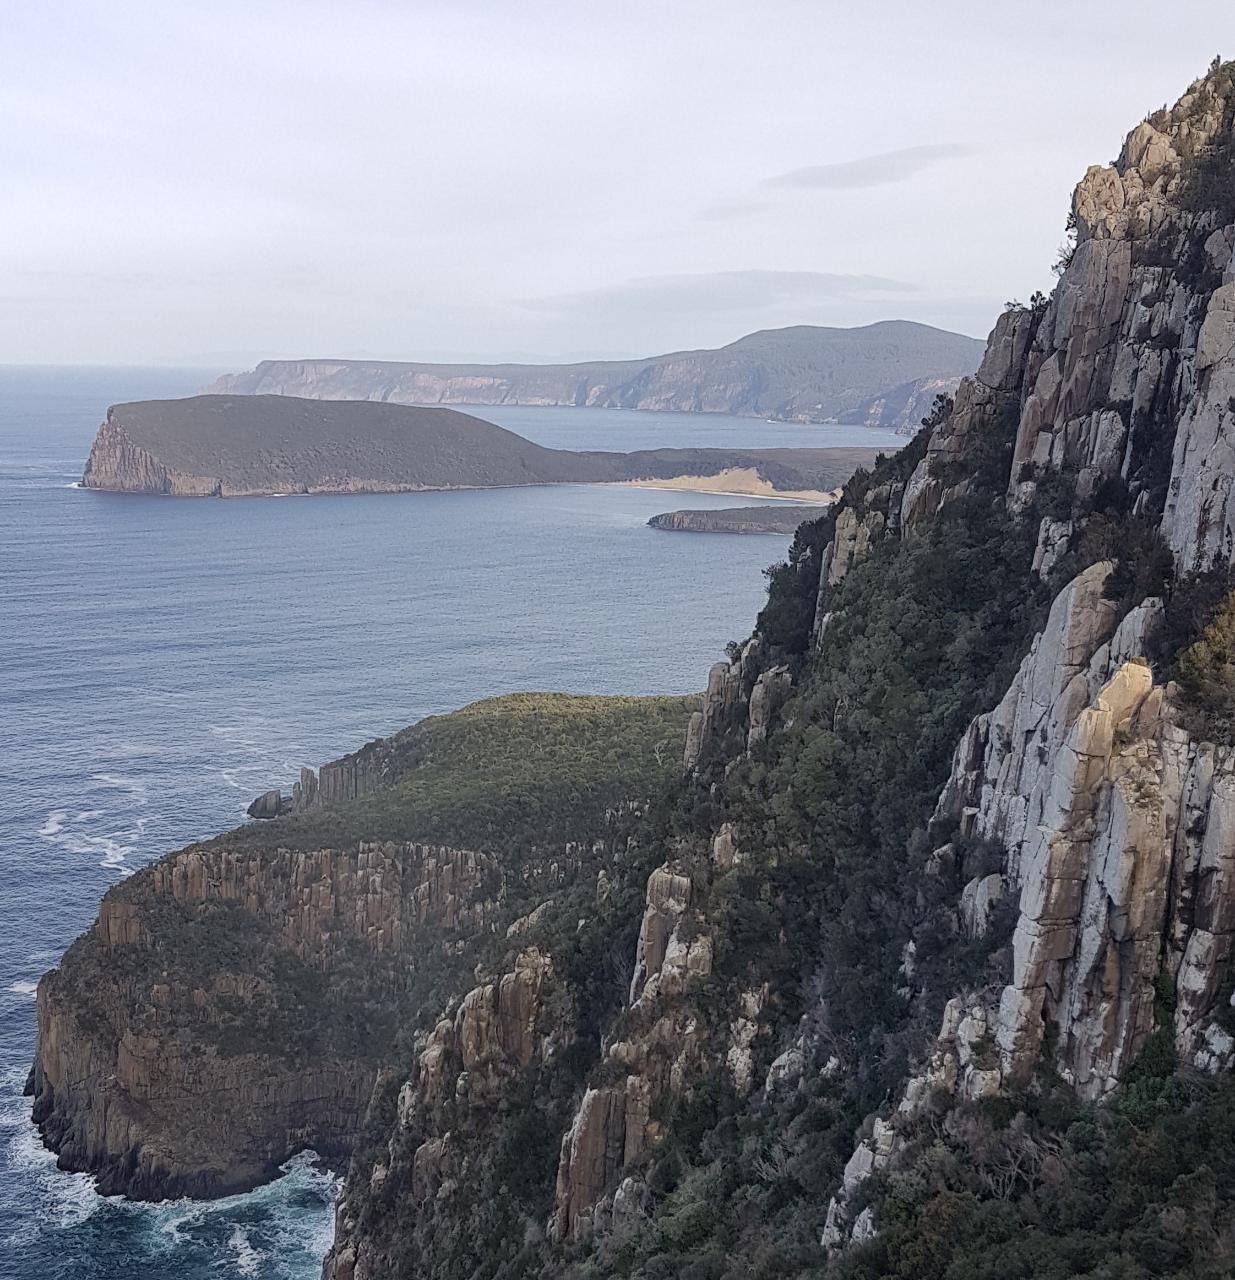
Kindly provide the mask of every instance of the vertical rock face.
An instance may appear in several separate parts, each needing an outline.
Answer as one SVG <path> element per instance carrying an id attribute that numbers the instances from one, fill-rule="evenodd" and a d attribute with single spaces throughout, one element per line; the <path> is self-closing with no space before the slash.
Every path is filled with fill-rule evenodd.
<path id="1" fill-rule="evenodd" d="M 761 639 L 756 634 L 729 661 L 715 664 L 710 671 L 703 709 L 692 714 L 688 729 L 684 758 L 686 770 L 694 769 L 707 754 L 722 751 L 729 737 L 742 742 L 747 752 L 765 740 L 774 725 L 778 713 L 793 691 L 793 673 L 788 665 L 781 663 L 767 667 Z"/>
<path id="2" fill-rule="evenodd" d="M 935 815 L 937 826 L 1002 851 L 1002 869 L 966 883 L 957 906 L 961 929 L 978 937 L 988 928 L 992 895 L 1016 903 L 1009 983 L 976 995 L 985 1032 L 981 1089 L 1027 1084 L 1048 1043 L 1055 1066 L 1083 1098 L 1102 1099 L 1116 1087 L 1155 1027 L 1155 995 L 1173 984 L 1175 1048 L 1182 1062 L 1211 1072 L 1235 1061 L 1235 1042 L 1213 1019 L 1232 955 L 1232 749 L 1196 739 L 1181 725 L 1174 686 L 1159 684 L 1146 657 L 1163 610 L 1157 598 L 1118 606 L 1109 561 L 1094 564 L 1058 590 L 1048 620 L 997 707 L 973 720 L 961 739 Z M 986 434 L 1005 422 L 1015 428 L 1005 494 L 1011 511 L 1026 511 L 1044 490 L 1064 497 L 1040 523 L 1032 572 L 1051 580 L 1078 545 L 1088 511 L 1114 506 L 1159 532 L 1174 561 L 1174 576 L 1231 563 L 1235 552 L 1235 203 L 1198 194 L 1206 166 L 1223 168 L 1210 190 L 1222 191 L 1229 164 L 1232 78 L 1221 68 L 1130 133 L 1115 165 L 1090 168 L 1073 195 L 1076 244 L 1053 295 L 1001 317 L 977 375 L 961 384 L 949 419 L 935 428 L 901 499 L 899 518 L 837 515 L 836 535 L 823 557 L 819 614 L 828 608 L 828 588 L 881 537 L 908 536 L 965 491 Z M 859 1238 L 851 1205 L 861 1180 L 896 1157 L 896 1117 L 861 1142 L 827 1218 L 826 1245 Z M 927 1084 L 961 1098 L 956 1018 L 948 1014 L 933 1048 L 902 1096 L 899 1115 L 912 1115 Z"/>
<path id="3" fill-rule="evenodd" d="M 567 1037 L 566 1027 L 544 1028 L 544 994 L 553 977 L 552 959 L 534 947 L 516 956 L 512 970 L 472 989 L 463 997 L 454 1016 L 441 1019 L 418 1047 L 416 1075 L 401 1088 L 399 1108 L 402 1123 L 409 1126 L 413 1113 L 430 1116 L 450 1100 L 465 1100 L 471 1105 L 487 1105 L 497 1099 L 503 1082 Z"/>
<path id="4" fill-rule="evenodd" d="M 967 832 L 1001 843 L 1007 852 L 1003 875 L 1019 893 L 1011 983 L 1004 989 L 994 1030 L 1008 1077 L 1023 1084 L 1033 1071 L 1047 1026 L 1054 1026 L 1058 1065 L 1083 1097 L 1099 1098 L 1112 1089 L 1153 1028 L 1154 985 L 1162 971 L 1180 974 L 1175 1041 L 1185 1062 L 1210 1051 L 1203 1038 L 1229 942 L 1235 906 L 1224 893 L 1235 852 L 1226 836 L 1232 771 L 1231 753 L 1193 739 L 1175 721 L 1170 687 L 1157 686 L 1141 653 L 1161 607 L 1152 600 L 1134 610 L 1112 632 L 1110 603 L 1094 596 L 1109 565 L 1095 565 L 1064 589 L 1005 698 L 994 712 L 975 721 L 959 747 L 938 814 Z M 1185 960 L 1189 951 L 1203 959 L 1195 972 Z"/>
<path id="5" fill-rule="evenodd" d="M 657 984 L 672 941 L 690 903 L 691 883 L 688 877 L 674 874 L 667 866 L 654 871 L 648 881 L 645 912 L 642 920 L 629 996 L 630 1003 L 634 1005 L 644 995 L 649 984 Z"/>
<path id="6" fill-rule="evenodd" d="M 352 849 L 261 852 L 215 845 L 191 848 L 141 871 L 105 896 L 93 935 L 78 941 L 60 966 L 42 979 L 38 994 L 38 1053 L 31 1081 L 36 1121 L 64 1167 L 97 1172 L 101 1189 L 141 1198 L 220 1194 L 253 1186 L 304 1145 L 336 1159 L 351 1148 L 374 1083 L 377 1064 L 369 1048 L 324 1036 L 315 1048 L 312 1028 L 297 1029 L 295 1012 L 279 1009 L 281 963 L 303 966 L 303 998 L 316 1000 L 314 973 L 330 973 L 345 956 L 367 956 L 373 992 L 395 999 L 398 959 L 447 937 L 469 936 L 484 929 L 495 904 L 481 893 L 494 871 L 493 860 L 472 852 L 425 845 L 362 843 Z M 203 956 L 199 972 L 165 968 L 157 959 L 173 928 L 191 938 L 197 920 L 216 920 L 220 911 L 236 920 L 236 970 L 220 957 Z M 513 991 L 506 1004 L 508 1024 L 518 1003 Z"/>
<path id="7" fill-rule="evenodd" d="M 704 1032 L 689 999 L 693 986 L 712 972 L 712 940 L 699 913 L 691 906 L 694 896 L 691 879 L 665 866 L 653 871 L 648 880 L 628 1004 L 629 1020 L 625 1036 L 607 1046 L 606 1075 L 620 1074 L 620 1082 L 586 1090 L 561 1145 L 549 1234 L 557 1241 L 585 1239 L 598 1225 L 609 1225 L 621 1174 L 658 1146 L 662 1131 L 652 1112 L 658 1100 L 688 1096 L 699 1067 Z"/>
<path id="8" fill-rule="evenodd" d="M 219 496 L 220 484 L 217 478 L 198 475 L 168 467 L 144 449 L 133 442 L 109 409 L 108 419 L 98 431 L 85 467 L 82 480 L 83 487 L 117 491 L 150 493 L 171 496 Z"/>
<path id="9" fill-rule="evenodd" d="M 626 1088 L 587 1089 L 571 1128 L 563 1137 L 555 1197 L 556 1206 L 550 1232 L 556 1239 L 579 1238 L 590 1228 L 593 1206 L 623 1164 L 626 1142 Z"/>

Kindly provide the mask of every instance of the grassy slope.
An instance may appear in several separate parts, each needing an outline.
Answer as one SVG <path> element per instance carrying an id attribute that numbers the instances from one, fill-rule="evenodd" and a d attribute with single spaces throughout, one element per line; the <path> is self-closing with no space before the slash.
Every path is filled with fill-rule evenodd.
<path id="1" fill-rule="evenodd" d="M 607 831 L 606 812 L 624 802 L 655 797 L 680 765 L 687 718 L 698 697 L 595 697 L 534 693 L 488 699 L 447 715 L 427 718 L 397 735 L 401 783 L 336 808 L 238 828 L 192 848 L 220 850 L 346 849 L 367 840 L 438 842 L 493 854 L 502 866 L 506 886 L 503 915 L 512 918 L 536 905 L 534 882 L 521 873 L 535 866 L 539 849 L 556 858 L 568 839 L 587 845 Z M 491 942 L 490 934 L 472 940 L 454 961 L 417 953 L 414 980 L 404 964 L 397 975 L 358 947 L 340 971 L 322 976 L 287 951 L 274 930 L 231 901 L 187 905 L 151 893 L 151 873 L 143 869 L 113 888 L 109 897 L 140 903 L 154 934 L 150 946 L 101 952 L 92 930 L 78 939 L 62 961 L 60 983 L 87 1015 L 103 985 L 143 992 L 162 970 L 176 973 L 182 981 L 208 989 L 217 973 L 259 977 L 269 994 L 256 1005 L 239 1007 L 220 1025 L 198 1028 L 224 1054 L 256 1049 L 299 1060 L 348 1047 L 382 1058 L 403 1015 L 415 1018 L 418 1007 L 454 990 Z"/>

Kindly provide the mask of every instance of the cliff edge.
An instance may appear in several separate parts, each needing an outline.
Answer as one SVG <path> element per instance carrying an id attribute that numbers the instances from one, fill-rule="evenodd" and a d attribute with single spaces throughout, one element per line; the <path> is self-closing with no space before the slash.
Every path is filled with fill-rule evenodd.
<path id="1" fill-rule="evenodd" d="M 691 700 L 519 695 L 484 702 L 420 724 L 302 777 L 297 815 L 241 829 L 162 858 L 108 891 L 93 929 L 75 943 L 37 989 L 38 1050 L 30 1081 L 35 1121 L 64 1169 L 94 1172 L 100 1192 L 141 1199 L 228 1194 L 267 1180 L 293 1153 L 309 1147 L 339 1165 L 355 1147 L 375 1084 L 395 1054 L 402 1028 L 423 1022 L 425 1005 L 436 1013 L 440 992 L 458 990 L 479 965 L 502 962 L 509 924 L 540 903 L 592 894 L 636 807 L 657 791 L 680 751 Z"/>

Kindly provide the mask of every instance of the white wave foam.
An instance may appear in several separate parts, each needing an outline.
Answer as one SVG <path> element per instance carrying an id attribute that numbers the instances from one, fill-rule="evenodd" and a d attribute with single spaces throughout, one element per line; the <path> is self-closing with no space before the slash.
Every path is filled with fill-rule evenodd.
<path id="1" fill-rule="evenodd" d="M 12 982 L 7 989 L 8 991 L 16 994 L 33 996 L 37 990 L 37 981 L 23 981 Z"/>
<path id="2" fill-rule="evenodd" d="M 38 834 L 41 838 L 50 839 L 57 835 L 63 828 L 64 824 L 68 819 L 68 811 L 64 809 L 57 809 L 49 813 L 44 823 L 38 830 Z"/>
<path id="3" fill-rule="evenodd" d="M 128 803 L 121 807 L 129 811 L 117 815 L 104 808 L 90 808 L 73 811 L 63 807 L 50 811 L 38 831 L 38 836 L 70 854 L 99 858 L 99 866 L 109 870 L 129 870 L 127 860 L 144 835 L 151 818 L 131 813 L 147 804 L 147 787 L 140 780 L 123 775 L 100 773 L 92 775 L 90 790 L 121 791 Z M 108 818 L 109 814 L 114 822 L 118 816 L 124 825 L 100 832 L 89 829 L 100 819 Z"/>
<path id="4" fill-rule="evenodd" d="M 15 1063 L 0 1070 L 0 1093 L 7 1093 L 17 1098 L 21 1096 L 29 1069 L 24 1065 Z"/>
<path id="5" fill-rule="evenodd" d="M 147 803 L 147 785 L 140 780 L 125 775 L 99 772 L 90 775 L 91 780 L 97 785 L 90 790 L 95 790 L 103 788 L 124 790 L 135 803 L 142 806 Z"/>
<path id="6" fill-rule="evenodd" d="M 92 1216 L 103 1202 L 95 1190 L 92 1178 L 85 1173 L 69 1174 L 56 1169 L 56 1156 L 44 1147 L 31 1120 L 29 1100 L 19 1098 L 0 1108 L 0 1133 L 5 1137 L 3 1164 L 31 1189 L 39 1205 L 38 1212 L 29 1215 L 22 1234 L 28 1237 L 37 1232 L 44 1221 L 49 1220 L 61 1229 L 69 1229 L 80 1225 Z M 20 1243 L 19 1237 L 10 1237 L 10 1244 Z"/>
<path id="7" fill-rule="evenodd" d="M 238 1224 L 228 1238 L 228 1246 L 234 1257 L 236 1267 L 241 1276 L 258 1276 L 264 1255 L 252 1246 L 247 1232 Z"/>
<path id="8" fill-rule="evenodd" d="M 69 832 L 59 834 L 55 839 L 56 846 L 69 853 L 81 856 L 99 856 L 99 867 L 107 869 L 125 869 L 128 856 L 136 846 L 135 833 L 126 831 L 100 835 L 76 834 Z"/>

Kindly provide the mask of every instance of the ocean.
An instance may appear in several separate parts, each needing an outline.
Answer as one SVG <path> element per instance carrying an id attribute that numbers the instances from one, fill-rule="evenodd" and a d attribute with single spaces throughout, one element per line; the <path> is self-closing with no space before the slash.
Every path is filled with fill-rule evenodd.
<path id="1" fill-rule="evenodd" d="M 572 486 L 446 493 L 219 500 L 177 500 L 94 493 L 74 487 L 103 411 L 115 401 L 195 393 L 214 375 L 190 370 L 0 368 L 0 1276 L 7 1280 L 315 1279 L 330 1238 L 334 1179 L 302 1155 L 279 1180 L 252 1193 L 220 1201 L 136 1205 L 96 1196 L 88 1176 L 62 1174 L 37 1139 L 22 1092 L 34 1045 L 34 984 L 93 916 L 107 886 L 159 854 L 239 823 L 251 797 L 376 736 L 484 696 L 530 689 L 609 693 L 679 693 L 700 689 L 727 641 L 748 635 L 764 593 L 762 569 L 785 554 L 785 537 L 663 533 L 645 527 L 650 515 L 677 507 L 747 505 L 753 500 L 618 487 Z M 568 448 L 734 445 L 869 445 L 896 448 L 903 440 L 863 428 L 787 426 L 744 419 L 604 410 L 485 407 L 471 410 L 543 444 Z"/>

